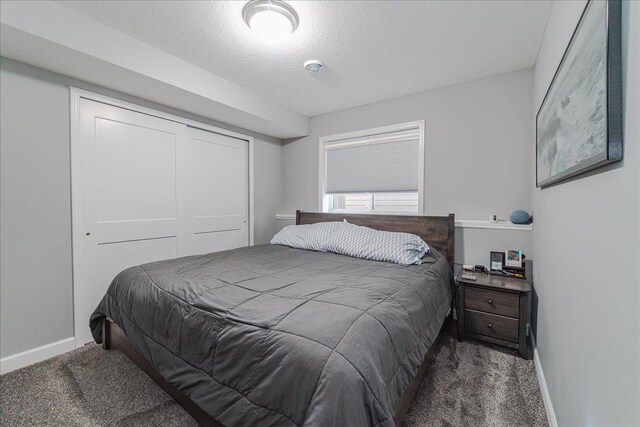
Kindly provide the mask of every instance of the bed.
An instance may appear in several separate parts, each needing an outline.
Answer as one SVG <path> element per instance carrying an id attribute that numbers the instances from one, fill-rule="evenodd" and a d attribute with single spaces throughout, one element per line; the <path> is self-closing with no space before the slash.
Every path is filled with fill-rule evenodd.
<path id="1" fill-rule="evenodd" d="M 129 268 L 117 275 L 89 322 L 94 339 L 106 349 L 120 349 L 182 405 L 201 425 L 314 425 L 384 426 L 401 425 L 430 360 L 432 346 L 451 307 L 454 217 L 327 214 L 297 211 L 296 225 L 342 220 L 380 230 L 413 233 L 423 238 L 432 249 L 420 265 L 402 265 L 361 259 L 330 253 L 309 251 L 276 245 L 263 245 L 157 262 Z"/>

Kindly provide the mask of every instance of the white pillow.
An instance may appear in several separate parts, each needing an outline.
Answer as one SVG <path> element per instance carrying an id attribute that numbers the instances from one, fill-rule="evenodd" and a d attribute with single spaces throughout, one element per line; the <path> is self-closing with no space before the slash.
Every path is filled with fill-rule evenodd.
<path id="1" fill-rule="evenodd" d="M 289 246 L 294 248 L 326 252 L 326 242 L 330 235 L 334 231 L 344 223 L 341 222 L 322 222 L 306 225 L 294 225 L 286 226 L 273 237 L 270 243 L 273 244 Z"/>

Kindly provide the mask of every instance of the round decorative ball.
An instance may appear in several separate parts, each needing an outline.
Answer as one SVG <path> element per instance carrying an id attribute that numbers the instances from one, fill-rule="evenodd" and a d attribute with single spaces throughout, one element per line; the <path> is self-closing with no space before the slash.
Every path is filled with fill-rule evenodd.
<path id="1" fill-rule="evenodd" d="M 521 210 L 516 210 L 511 213 L 510 217 L 510 221 L 515 224 L 527 224 L 531 218 L 530 214 L 525 211 Z"/>

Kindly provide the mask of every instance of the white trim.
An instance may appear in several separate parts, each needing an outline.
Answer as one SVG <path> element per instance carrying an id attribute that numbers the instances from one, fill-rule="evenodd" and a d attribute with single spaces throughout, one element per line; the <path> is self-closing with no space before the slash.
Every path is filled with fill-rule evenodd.
<path id="1" fill-rule="evenodd" d="M 326 153 L 325 146 L 329 144 L 333 145 L 342 141 L 348 144 L 350 139 L 359 138 L 406 130 L 412 130 L 417 129 L 419 133 L 418 184 L 418 215 L 422 215 L 425 209 L 424 187 L 425 165 L 425 139 L 424 135 L 425 125 L 425 120 L 416 121 L 370 129 L 366 129 L 328 136 L 319 137 L 319 176 L 318 211 L 323 212 L 326 204 L 326 200 L 324 184 L 326 172 Z"/>
<path id="2" fill-rule="evenodd" d="M 541 393 L 547 416 L 549 427 L 559 427 L 548 389 L 543 371 L 537 348 L 533 334 L 530 335 L 534 356 L 534 364 Z"/>
<path id="3" fill-rule="evenodd" d="M 82 261 L 80 232 L 82 222 L 80 204 L 75 202 L 81 199 L 81 179 L 80 164 L 81 156 L 79 150 L 80 145 L 78 139 L 80 119 L 79 120 L 81 91 L 72 87 L 70 89 L 70 153 L 71 175 L 71 202 L 72 224 L 72 275 L 73 305 L 72 316 L 74 328 L 74 347 L 78 348 L 85 343 L 80 343 L 75 340 L 77 315 L 76 308 L 80 306 L 82 302 L 79 293 L 76 288 L 76 282 L 78 278 L 83 277 L 81 270 Z"/>
<path id="4" fill-rule="evenodd" d="M 347 147 L 361 145 L 362 145 L 365 140 L 367 145 L 374 144 L 385 143 L 391 141 L 401 140 L 406 138 L 408 140 L 419 139 L 420 133 L 419 129 L 416 128 L 404 133 L 396 132 L 381 134 L 373 134 L 364 138 L 354 138 L 346 140 L 343 139 L 327 142 L 325 144 L 327 150 L 340 149 Z"/>
<path id="5" fill-rule="evenodd" d="M 324 142 L 334 142 L 342 140 L 347 140 L 355 138 L 362 138 L 363 136 L 384 134 L 385 133 L 396 132 L 418 128 L 421 130 L 424 128 L 424 120 L 417 121 L 368 129 L 364 129 L 350 132 L 321 137 L 320 139 Z"/>
<path id="6" fill-rule="evenodd" d="M 498 222 L 475 220 L 455 220 L 455 226 L 459 228 L 491 229 L 509 230 L 522 231 L 533 231 L 533 224 L 514 224 L 508 221 L 496 221 Z"/>
<path id="7" fill-rule="evenodd" d="M 255 238 L 255 224 L 254 217 L 255 219 L 254 198 L 255 189 L 254 184 L 254 138 L 250 136 L 247 136 L 249 145 L 248 149 L 249 157 L 249 181 L 248 185 L 249 197 L 248 203 L 249 207 L 248 229 L 249 233 L 249 246 L 253 246 L 255 243 L 254 236 Z"/>
<path id="8" fill-rule="evenodd" d="M 78 138 L 79 120 L 79 106 L 81 98 L 99 102 L 116 107 L 183 124 L 187 126 L 206 131 L 216 133 L 248 142 L 249 184 L 248 242 L 250 246 L 254 244 L 255 231 L 254 196 L 254 138 L 251 136 L 166 113 L 70 86 L 70 135 L 72 214 L 72 274 L 74 290 L 74 332 L 77 325 L 75 315 L 77 306 L 83 302 L 78 299 L 78 294 L 75 290 L 76 278 L 81 277 L 80 268 L 82 255 L 80 251 L 81 245 L 81 214 L 78 203 L 74 202 L 80 199 L 81 189 L 81 180 L 74 177 L 80 177 L 79 163 L 80 157 L 78 152 L 79 144 Z M 86 343 L 76 341 L 75 348 L 80 347 Z"/>
<path id="9" fill-rule="evenodd" d="M 248 135 L 203 123 L 167 113 L 117 99 L 74 87 L 70 87 L 71 94 L 79 98 L 83 98 L 126 109 L 136 112 L 184 124 L 188 126 L 207 131 L 212 132 L 239 139 L 248 141 L 253 138 Z"/>
<path id="10" fill-rule="evenodd" d="M 413 122 L 418 125 L 419 133 L 419 150 L 418 179 L 418 215 L 423 215 L 426 210 L 425 203 L 425 197 L 424 193 L 425 185 L 424 186 L 426 161 L 425 156 L 425 120 Z"/>
<path id="11" fill-rule="evenodd" d="M 65 339 L 61 340 L 35 348 L 12 355 L 0 359 L 0 374 L 4 374 L 20 368 L 28 366 L 72 350 L 75 349 L 75 337 L 70 337 Z"/>
<path id="12" fill-rule="evenodd" d="M 324 195 L 326 168 L 326 163 L 325 159 L 326 155 L 324 147 L 330 137 L 320 137 L 318 146 L 319 150 L 319 154 L 318 158 L 319 164 L 319 179 L 318 183 L 319 189 L 318 198 L 319 199 L 317 212 L 323 212 L 325 205 L 328 205 L 328 197 Z"/>

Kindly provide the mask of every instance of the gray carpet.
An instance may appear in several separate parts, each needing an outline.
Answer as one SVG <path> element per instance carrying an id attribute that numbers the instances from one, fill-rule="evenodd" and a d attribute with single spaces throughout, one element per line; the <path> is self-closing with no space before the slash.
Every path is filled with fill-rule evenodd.
<path id="1" fill-rule="evenodd" d="M 545 410 L 535 371 L 533 360 L 522 359 L 516 351 L 469 339 L 459 342 L 455 339 L 452 326 L 448 326 L 437 345 L 432 364 L 419 389 L 405 421 L 405 426 L 436 426 L 440 427 L 459 426 L 532 426 L 548 426 Z"/>
<path id="2" fill-rule="evenodd" d="M 4 426 L 85 426 L 108 425 L 163 426 L 195 426 L 193 419 L 148 377 L 123 355 L 116 351 L 106 352 L 94 344 L 0 377 L 0 423 Z M 437 345 L 432 366 L 417 394 L 406 420 L 405 426 L 547 426 L 546 417 L 532 361 L 523 360 L 511 351 L 469 340 L 459 343 L 454 339 L 449 325 Z"/>

